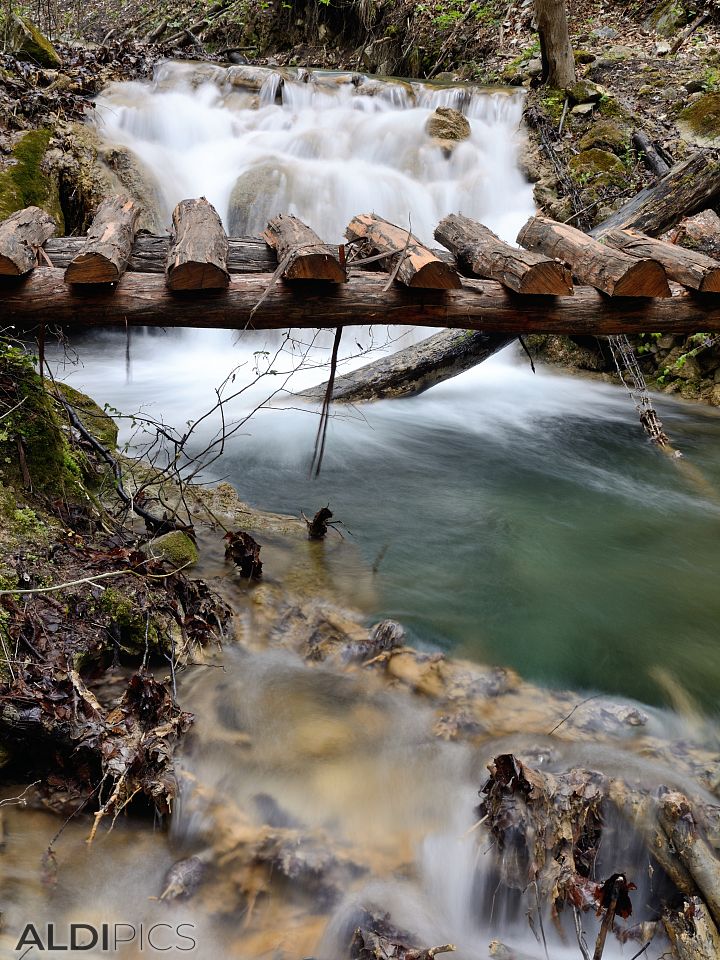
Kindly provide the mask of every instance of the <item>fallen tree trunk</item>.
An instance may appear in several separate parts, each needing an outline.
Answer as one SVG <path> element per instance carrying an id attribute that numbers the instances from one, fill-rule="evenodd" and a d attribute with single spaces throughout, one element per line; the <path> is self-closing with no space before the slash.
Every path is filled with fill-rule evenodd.
<path id="1" fill-rule="evenodd" d="M 707 256 L 671 243 L 667 243 L 636 232 L 613 230 L 604 235 L 605 243 L 633 257 L 651 258 L 661 263 L 669 277 L 687 287 L 703 292 L 720 292 L 720 263 Z"/>
<path id="2" fill-rule="evenodd" d="M 180 291 L 213 290 L 225 288 L 229 281 L 227 265 L 228 241 L 219 217 L 214 207 L 204 198 L 180 201 L 173 213 L 173 242 L 168 254 L 166 273 L 167 285 L 171 290 Z"/>
<path id="3" fill-rule="evenodd" d="M 21 276 L 33 270 L 36 265 L 38 250 L 55 231 L 57 225 L 54 219 L 38 207 L 28 207 L 13 214 L 0 224 L 0 276 Z"/>
<path id="4" fill-rule="evenodd" d="M 81 250 L 72 260 L 66 269 L 65 280 L 69 283 L 115 283 L 125 271 L 131 255 L 140 208 L 136 201 L 127 197 L 108 197 L 100 206 L 93 220 Z"/>
<path id="5" fill-rule="evenodd" d="M 343 283 L 347 281 L 346 269 L 341 264 L 338 257 L 338 249 L 325 244 L 313 230 L 297 218 L 291 215 L 282 214 L 270 220 L 264 235 L 266 242 L 276 251 L 279 268 L 283 266 L 282 275 L 286 280 L 322 280 L 334 283 Z"/>
<path id="6" fill-rule="evenodd" d="M 691 898 L 683 912 L 673 911 L 663 916 L 663 923 L 677 960 L 716 960 L 720 955 L 720 934 L 708 913 L 707 906 L 698 898 Z"/>
<path id="7" fill-rule="evenodd" d="M 416 395 L 479 364 L 512 342 L 516 337 L 502 334 L 492 335 L 475 331 L 455 330 L 440 332 L 412 346 L 335 378 L 332 400 L 336 402 L 351 403 Z M 304 399 L 322 402 L 326 396 L 327 382 L 297 394 Z"/>
<path id="8" fill-rule="evenodd" d="M 408 231 L 373 214 L 364 214 L 353 218 L 346 231 L 346 236 L 350 242 L 362 242 L 364 249 L 373 254 L 388 254 L 386 262 L 395 279 L 409 287 L 446 290 L 460 288 L 461 281 L 453 267 L 438 257 Z"/>
<path id="9" fill-rule="evenodd" d="M 642 130 L 635 130 L 632 136 L 632 143 L 636 150 L 643 155 L 646 166 L 659 177 L 665 177 L 670 171 L 670 167 L 659 153 L 647 135 Z"/>
<path id="10" fill-rule="evenodd" d="M 575 276 L 583 283 L 587 283 L 611 296 L 663 298 L 670 295 L 664 268 L 653 260 L 637 259 L 603 245 L 586 234 L 568 225 L 560 224 L 543 217 L 533 217 L 527 222 L 518 235 L 518 242 L 529 249 L 538 250 L 550 256 L 562 259 L 570 265 Z"/>
<path id="11" fill-rule="evenodd" d="M 573 292 L 572 276 L 564 263 L 532 252 L 513 247 L 499 239 L 494 233 L 482 224 L 460 214 L 446 216 L 434 231 L 435 238 L 457 256 L 459 264 L 480 278 L 496 280 L 517 293 L 566 296 Z"/>
<path id="12" fill-rule="evenodd" d="M 642 191 L 590 233 L 595 237 L 600 237 L 612 230 L 633 228 L 653 236 L 660 234 L 686 216 L 713 205 L 713 201 L 720 193 L 720 159 L 711 151 L 700 151 L 681 164 L 677 165 L 655 185 Z"/>
<path id="13" fill-rule="evenodd" d="M 0 286 L 0 309 L 7 323 L 30 324 L 40 322 L 51 310 L 54 322 L 90 327 L 123 325 L 241 329 L 270 329 L 362 326 L 377 323 L 480 330 L 486 333 L 522 334 L 547 333 L 586 336 L 654 331 L 663 333 L 686 334 L 720 330 L 720 296 L 697 297 L 677 287 L 670 298 L 657 300 L 630 298 L 620 301 L 607 298 L 590 287 L 577 287 L 574 298 L 519 297 L 492 281 L 464 280 L 462 289 L 447 291 L 413 290 L 396 284 L 386 290 L 386 278 L 369 273 L 353 273 L 348 284 L 274 285 L 256 311 L 252 313 L 268 286 L 268 275 L 234 276 L 225 291 L 205 291 L 191 296 L 175 297 L 156 274 L 126 273 L 114 288 L 78 288 L 64 283 L 62 270 L 42 267 L 20 281 L 6 279 Z"/>

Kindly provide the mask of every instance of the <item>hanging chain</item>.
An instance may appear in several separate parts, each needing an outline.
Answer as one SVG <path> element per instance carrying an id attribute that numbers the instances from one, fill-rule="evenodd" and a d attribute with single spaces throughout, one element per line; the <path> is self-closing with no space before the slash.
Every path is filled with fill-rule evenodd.
<path id="1" fill-rule="evenodd" d="M 663 425 L 659 418 L 650 398 L 648 388 L 633 349 L 626 335 L 622 334 L 617 336 L 611 336 L 607 338 L 620 380 L 627 390 L 633 402 L 638 413 L 641 425 L 652 441 L 663 447 L 670 447 L 669 439 L 663 430 Z"/>

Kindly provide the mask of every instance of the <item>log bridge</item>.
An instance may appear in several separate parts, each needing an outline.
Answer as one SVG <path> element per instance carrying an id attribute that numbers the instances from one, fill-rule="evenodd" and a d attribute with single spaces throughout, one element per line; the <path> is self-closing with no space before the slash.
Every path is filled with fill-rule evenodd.
<path id="1" fill-rule="evenodd" d="M 407 230 L 370 213 L 356 216 L 347 227 L 345 245 L 327 244 L 296 217 L 281 214 L 270 221 L 262 239 L 228 238 L 216 211 L 205 198 L 184 200 L 175 208 L 170 236 L 155 236 L 136 232 L 139 209 L 135 200 L 120 196 L 103 201 L 86 236 L 55 238 L 55 221 L 42 210 L 30 206 L 0 223 L 0 323 L 25 327 L 48 322 L 81 326 L 142 325 L 252 329 L 336 327 L 384 323 L 453 328 L 510 336 L 534 333 L 574 335 L 614 335 L 648 331 L 681 334 L 720 330 L 720 262 L 620 225 L 607 230 L 600 239 L 540 216 L 531 218 L 517 236 L 518 247 L 503 242 L 485 226 L 461 215 L 449 215 L 437 226 L 435 237 L 445 250 L 427 248 Z"/>

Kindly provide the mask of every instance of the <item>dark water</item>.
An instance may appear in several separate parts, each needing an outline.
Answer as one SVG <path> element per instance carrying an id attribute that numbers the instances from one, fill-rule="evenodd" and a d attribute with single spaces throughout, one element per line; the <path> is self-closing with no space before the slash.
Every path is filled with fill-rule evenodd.
<path id="1" fill-rule="evenodd" d="M 249 503 L 281 512 L 310 513 L 328 502 L 369 565 L 378 562 L 379 607 L 371 615 L 401 619 L 418 643 L 517 668 L 524 676 L 554 685 L 570 685 L 624 694 L 654 703 L 666 702 L 668 684 L 680 684 L 709 711 L 715 712 L 720 694 L 720 657 L 717 647 L 720 610 L 718 533 L 720 529 L 720 419 L 712 409 L 662 399 L 658 407 L 674 442 L 687 456 L 680 465 L 663 456 L 645 440 L 630 402 L 621 388 L 541 371 L 535 377 L 511 352 L 417 398 L 366 405 L 332 420 L 323 471 L 317 480 L 307 476 L 318 416 L 288 398 L 282 409 L 260 410 L 231 443 L 214 473 L 230 480 Z M 188 333 L 172 336 L 148 336 L 134 340 L 129 380 L 123 362 L 124 338 L 106 333 L 77 343 L 83 366 L 66 372 L 71 383 L 127 412 L 144 407 L 179 425 L 211 404 L 213 387 L 232 365 L 261 347 L 259 338 L 237 347 L 226 334 Z M 240 400 L 238 415 L 278 384 L 273 381 Z M 303 374 L 303 384 L 321 379 L 316 372 Z"/>

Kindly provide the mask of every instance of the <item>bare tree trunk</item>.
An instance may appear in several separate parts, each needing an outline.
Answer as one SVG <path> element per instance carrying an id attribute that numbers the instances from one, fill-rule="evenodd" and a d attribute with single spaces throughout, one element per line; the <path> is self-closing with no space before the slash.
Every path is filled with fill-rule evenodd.
<path id="1" fill-rule="evenodd" d="M 542 79 L 552 88 L 566 90 L 573 86 L 576 80 L 574 57 L 570 41 L 565 0 L 535 0 L 535 8 L 538 31 L 540 39 L 543 70 Z"/>

